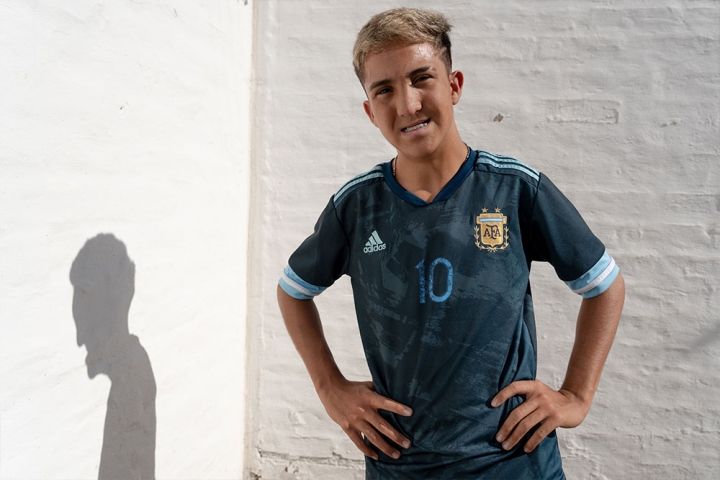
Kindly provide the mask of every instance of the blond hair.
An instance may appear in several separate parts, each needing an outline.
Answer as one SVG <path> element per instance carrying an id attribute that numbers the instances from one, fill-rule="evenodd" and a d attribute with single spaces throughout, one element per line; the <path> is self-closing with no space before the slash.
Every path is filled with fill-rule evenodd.
<path id="1" fill-rule="evenodd" d="M 445 16 L 435 11 L 410 8 L 396 8 L 374 15 L 359 32 L 353 50 L 353 63 L 356 74 L 362 85 L 364 82 L 364 68 L 367 55 L 371 53 L 379 53 L 391 47 L 428 43 L 434 46 L 445 65 L 448 73 L 452 72 L 451 44 L 448 33 L 452 27 Z"/>

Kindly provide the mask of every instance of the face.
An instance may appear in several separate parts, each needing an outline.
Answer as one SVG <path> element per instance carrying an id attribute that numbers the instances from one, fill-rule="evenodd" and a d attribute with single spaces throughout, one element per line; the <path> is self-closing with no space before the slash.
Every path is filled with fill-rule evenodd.
<path id="1" fill-rule="evenodd" d="M 364 103 L 365 111 L 371 121 L 397 150 L 399 155 L 417 159 L 429 158 L 439 154 L 454 141 L 460 141 L 454 119 L 453 106 L 457 104 L 461 96 L 463 83 L 462 73 L 458 71 L 448 73 L 442 60 L 432 45 L 426 43 L 396 47 L 367 56 L 364 68 L 364 85 L 368 98 Z"/>
<path id="2" fill-rule="evenodd" d="M 88 288 L 75 287 L 74 292 L 72 309 L 76 327 L 77 334 L 76 338 L 78 347 L 85 345 L 87 351 L 86 362 L 89 377 L 94 378 L 98 373 L 97 365 L 99 364 L 96 357 L 101 349 L 100 336 L 97 330 L 98 323 L 97 318 L 98 313 L 97 299 Z"/>

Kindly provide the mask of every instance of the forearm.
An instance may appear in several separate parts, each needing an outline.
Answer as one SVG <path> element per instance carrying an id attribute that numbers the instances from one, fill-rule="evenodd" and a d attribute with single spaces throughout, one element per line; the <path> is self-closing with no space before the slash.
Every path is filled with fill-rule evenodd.
<path id="1" fill-rule="evenodd" d="M 625 293 L 624 278 L 620 275 L 605 292 L 595 298 L 583 299 L 578 316 L 576 328 L 576 335 L 564 383 L 561 389 L 571 393 L 577 397 L 588 410 L 600 381 L 601 374 L 615 336 L 623 306 Z"/>
<path id="2" fill-rule="evenodd" d="M 324 336 L 317 308 L 312 300 L 299 300 L 292 298 L 278 285 L 278 302 L 288 332 L 310 375 L 319 397 L 330 417 L 339 424 L 356 446 L 366 455 L 377 460 L 379 455 L 365 443 L 363 436 L 387 455 L 397 459 L 400 455 L 399 451 L 385 439 L 390 438 L 396 445 L 408 448 L 411 441 L 402 435 L 377 413 L 380 408 L 403 416 L 412 416 L 412 410 L 406 406 L 375 393 L 372 382 L 355 382 L 346 380 L 342 375 L 332 355 Z"/>
<path id="3" fill-rule="evenodd" d="M 557 427 L 573 428 L 580 424 L 587 415 L 616 332 L 624 300 L 624 281 L 620 274 L 607 291 L 594 298 L 583 300 L 578 316 L 575 340 L 564 384 L 560 390 L 556 391 L 537 380 L 513 382 L 498 393 L 492 401 L 492 405 L 496 408 L 514 395 L 525 395 L 525 401 L 511 412 L 497 433 L 496 440 L 503 443 L 503 448 L 507 450 L 513 448 L 534 427 L 538 427 L 526 443 L 524 450 L 529 453 L 549 434 Z"/>
<path id="4" fill-rule="evenodd" d="M 277 291 L 278 302 L 285 325 L 291 338 L 309 373 L 315 387 L 319 394 L 328 387 L 330 383 L 344 378 L 341 373 L 334 359 L 324 336 L 319 314 L 313 300 L 299 300 L 289 296 L 279 285 Z"/>

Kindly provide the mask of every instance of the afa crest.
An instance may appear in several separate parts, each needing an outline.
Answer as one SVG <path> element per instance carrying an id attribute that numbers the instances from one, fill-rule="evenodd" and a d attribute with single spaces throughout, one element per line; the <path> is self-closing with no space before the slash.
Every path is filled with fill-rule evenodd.
<path id="1" fill-rule="evenodd" d="M 488 208 L 483 208 L 481 214 L 476 217 L 476 224 L 474 228 L 474 232 L 475 244 L 479 249 L 494 252 L 506 249 L 509 244 L 507 221 L 507 217 L 501 213 L 501 208 L 496 208 L 494 213 L 488 213 Z"/>

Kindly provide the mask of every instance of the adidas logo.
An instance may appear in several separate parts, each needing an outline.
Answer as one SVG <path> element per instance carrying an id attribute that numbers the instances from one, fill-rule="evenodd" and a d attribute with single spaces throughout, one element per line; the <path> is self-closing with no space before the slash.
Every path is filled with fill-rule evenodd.
<path id="1" fill-rule="evenodd" d="M 370 253 L 380 251 L 386 249 L 386 244 L 382 241 L 378 235 L 376 230 L 372 232 L 372 233 L 363 250 L 365 254 L 366 253 Z"/>

